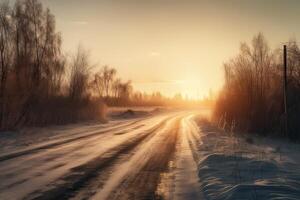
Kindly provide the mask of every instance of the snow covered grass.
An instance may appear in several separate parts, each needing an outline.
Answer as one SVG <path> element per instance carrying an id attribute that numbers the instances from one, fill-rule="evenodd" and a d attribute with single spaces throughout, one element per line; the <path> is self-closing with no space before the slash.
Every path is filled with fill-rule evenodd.
<path id="1" fill-rule="evenodd" d="M 213 126 L 206 121 L 200 120 L 200 128 L 202 142 L 198 149 L 199 159 L 198 170 L 198 174 L 203 192 L 206 198 L 210 200 L 224 200 L 235 199 L 239 200 L 278 199 L 300 199 L 300 144 L 293 144 L 277 139 L 264 138 L 256 136 L 252 138 L 248 136 L 237 136 L 232 133 L 227 133 Z"/>

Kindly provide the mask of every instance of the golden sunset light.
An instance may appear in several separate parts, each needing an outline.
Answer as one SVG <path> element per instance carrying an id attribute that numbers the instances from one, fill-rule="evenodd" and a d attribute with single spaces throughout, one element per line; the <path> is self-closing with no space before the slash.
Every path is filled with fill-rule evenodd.
<path id="1" fill-rule="evenodd" d="M 117 0 L 109 1 L 89 0 L 84 3 L 80 0 L 73 0 L 71 5 L 67 0 L 42 0 L 56 16 L 57 26 L 63 37 L 63 48 L 68 52 L 72 52 L 80 44 L 90 50 L 93 62 L 99 66 L 106 65 L 116 68 L 122 78 L 132 80 L 133 84 L 138 90 L 147 91 L 154 91 L 162 89 L 165 94 L 169 96 L 179 92 L 194 97 L 202 97 L 209 94 L 209 90 L 218 91 L 223 83 L 223 71 L 222 64 L 236 53 L 238 45 L 241 41 L 249 41 L 253 34 L 252 30 L 263 32 L 270 40 L 270 45 L 276 47 L 278 43 L 285 42 L 281 38 L 293 37 L 300 33 L 300 27 L 296 26 L 297 22 L 298 9 L 300 5 L 298 1 L 290 1 L 290 4 L 282 5 L 281 0 L 251 1 L 243 1 L 233 0 L 225 1 L 189 0 L 185 1 L 177 0 L 152 0 L 148 1 L 132 0 Z M 198 87 L 188 85 L 195 80 L 199 83 Z M 175 84 L 173 80 L 184 80 L 184 84 Z M 281 29 L 279 24 L 285 24 L 286 29 Z M 281 11 L 289 8 L 289 13 Z"/>
<path id="2" fill-rule="evenodd" d="M 300 42 L 300 0 L 0 0 L 0 200 L 300 200 Z"/>

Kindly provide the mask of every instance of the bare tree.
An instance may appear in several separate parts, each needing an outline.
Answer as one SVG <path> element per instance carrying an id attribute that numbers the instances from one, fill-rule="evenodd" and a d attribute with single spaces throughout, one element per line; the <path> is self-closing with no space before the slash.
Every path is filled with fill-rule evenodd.
<path id="1" fill-rule="evenodd" d="M 121 89 L 121 85 L 122 83 L 120 78 L 117 78 L 113 83 L 112 87 L 113 97 L 116 98 L 120 98 L 121 94 L 120 87 Z"/>
<path id="2" fill-rule="evenodd" d="M 119 99 L 121 99 L 124 103 L 128 102 L 133 89 L 132 88 L 131 81 L 126 81 L 128 82 L 120 82 L 118 88 Z"/>
<path id="3" fill-rule="evenodd" d="M 105 97 L 107 100 L 107 98 L 112 97 L 116 94 L 115 91 L 115 84 L 116 70 L 113 68 L 108 67 L 110 66 L 105 65 L 95 74 L 94 81 L 93 80 L 95 91 L 98 93 L 99 97 Z"/>
<path id="4" fill-rule="evenodd" d="M 225 74 L 225 86 L 222 93 L 222 98 L 219 99 L 222 101 L 222 108 L 218 108 L 218 113 L 222 109 L 222 117 L 226 116 L 229 125 L 234 121 L 238 121 L 241 127 L 253 128 L 262 130 L 267 126 L 268 106 L 269 98 L 271 94 L 270 89 L 271 87 L 272 67 L 274 67 L 274 58 L 263 35 L 260 33 L 253 38 L 251 47 L 245 43 L 241 44 L 239 55 L 224 64 Z"/>
<path id="5" fill-rule="evenodd" d="M 94 108 L 99 107 L 99 102 L 94 101 L 89 98 L 85 98 L 81 103 L 79 109 L 67 97 L 67 91 L 73 100 L 79 100 L 89 95 L 89 86 L 88 82 L 90 70 L 90 66 L 88 52 L 81 48 L 78 48 L 76 55 L 74 55 L 69 65 L 66 58 L 61 50 L 62 39 L 60 33 L 56 31 L 55 18 L 51 13 L 49 9 L 44 9 L 43 4 L 38 0 L 17 0 L 12 8 L 7 3 L 0 3 L 0 128 L 14 127 L 25 124 L 46 123 L 47 121 L 54 122 L 60 121 L 54 113 L 59 107 L 65 107 L 60 112 L 65 114 L 72 121 L 71 117 L 83 118 L 99 114 Z M 106 75 L 106 86 L 108 84 L 110 89 L 115 72 L 110 70 Z M 70 78 L 68 88 L 65 81 L 66 75 L 66 67 L 70 67 Z M 62 91 L 65 86 L 66 92 Z M 47 109 L 49 105 L 53 108 Z"/>
<path id="6" fill-rule="evenodd" d="M 114 80 L 116 74 L 116 70 L 113 68 L 109 68 L 108 66 L 104 66 L 102 70 L 103 77 L 103 81 L 105 93 L 105 97 L 108 98 L 110 96 L 110 92 L 112 88 L 112 84 Z"/>
<path id="7" fill-rule="evenodd" d="M 5 110 L 7 101 L 6 100 L 6 91 L 8 74 L 12 67 L 12 60 L 14 52 L 13 51 L 12 37 L 13 33 L 13 28 L 11 22 L 11 11 L 9 7 L 8 2 L 0 4 L 0 71 L 0 123 L 0 127 L 3 127 L 4 120 L 6 112 Z"/>
<path id="8" fill-rule="evenodd" d="M 105 91 L 104 82 L 103 75 L 101 71 L 100 71 L 96 73 L 95 72 L 93 83 L 92 82 L 94 90 L 101 99 L 104 95 L 104 89 Z"/>
<path id="9" fill-rule="evenodd" d="M 70 66 L 69 92 L 69 96 L 74 100 L 78 100 L 85 96 L 87 94 L 88 88 L 88 81 L 90 73 L 90 69 L 91 65 L 90 66 L 89 56 L 88 52 L 81 47 L 79 46 L 76 53 L 73 57 Z"/>

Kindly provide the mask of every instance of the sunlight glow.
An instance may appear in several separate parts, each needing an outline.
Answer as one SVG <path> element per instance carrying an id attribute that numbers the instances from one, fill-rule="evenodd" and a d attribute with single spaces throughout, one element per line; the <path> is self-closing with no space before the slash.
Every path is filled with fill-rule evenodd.
<path id="1" fill-rule="evenodd" d="M 114 1 L 90 0 L 86 2 L 75 0 L 71 4 L 66 0 L 56 1 L 44 0 L 45 5 L 49 7 L 57 19 L 57 30 L 61 31 L 64 39 L 63 46 L 67 52 L 77 48 L 79 42 L 91 50 L 91 56 L 95 64 L 99 62 L 99 67 L 106 64 L 116 68 L 123 80 L 132 80 L 136 90 L 144 92 L 159 91 L 166 95 L 171 96 L 178 92 L 193 98 L 207 96 L 210 89 L 216 91 L 220 89 L 223 83 L 223 72 L 222 63 L 236 54 L 240 41 L 246 41 L 259 31 L 263 32 L 270 41 L 270 46 L 280 43 L 285 38 L 300 35 L 300 29 L 298 25 L 299 1 L 293 1 L 283 4 L 276 0 L 254 1 L 238 1 L 234 0 L 224 1 L 195 1 L 191 0 L 183 1 L 178 0 L 170 1 L 142 1 L 138 0 L 120 1 Z M 278 29 L 282 23 L 286 24 L 284 29 Z M 290 12 L 281 12 L 284 4 L 284 9 Z M 152 89 L 149 82 L 153 82 Z"/>
<path id="2" fill-rule="evenodd" d="M 159 91 L 169 97 L 172 97 L 177 94 L 181 94 L 183 98 L 194 99 L 192 100 L 200 99 L 207 96 L 208 92 L 206 88 L 204 87 L 200 87 L 202 86 L 201 82 L 202 81 L 190 79 L 192 80 L 183 80 L 161 81 L 139 82 L 133 82 L 134 86 L 134 88 L 138 91 L 144 92 L 151 93 Z"/>

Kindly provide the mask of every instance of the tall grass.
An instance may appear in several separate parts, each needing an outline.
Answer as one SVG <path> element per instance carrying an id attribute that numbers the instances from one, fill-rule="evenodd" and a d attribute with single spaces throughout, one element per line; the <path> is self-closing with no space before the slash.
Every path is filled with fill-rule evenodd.
<path id="1" fill-rule="evenodd" d="M 271 50 L 263 34 L 260 33 L 253 38 L 251 45 L 242 42 L 239 54 L 224 64 L 225 82 L 224 86 L 216 102 L 213 117 L 216 122 L 223 125 L 223 128 L 229 129 L 231 124 L 235 122 L 235 129 L 240 131 L 249 132 L 255 132 L 260 134 L 283 135 L 283 93 L 282 84 L 283 80 L 282 73 L 282 53 L 281 49 Z M 289 120 L 288 127 L 289 137 L 293 139 L 300 138 L 300 125 L 298 122 L 300 115 L 300 51 L 296 41 L 292 39 L 288 44 L 288 106 Z"/>

